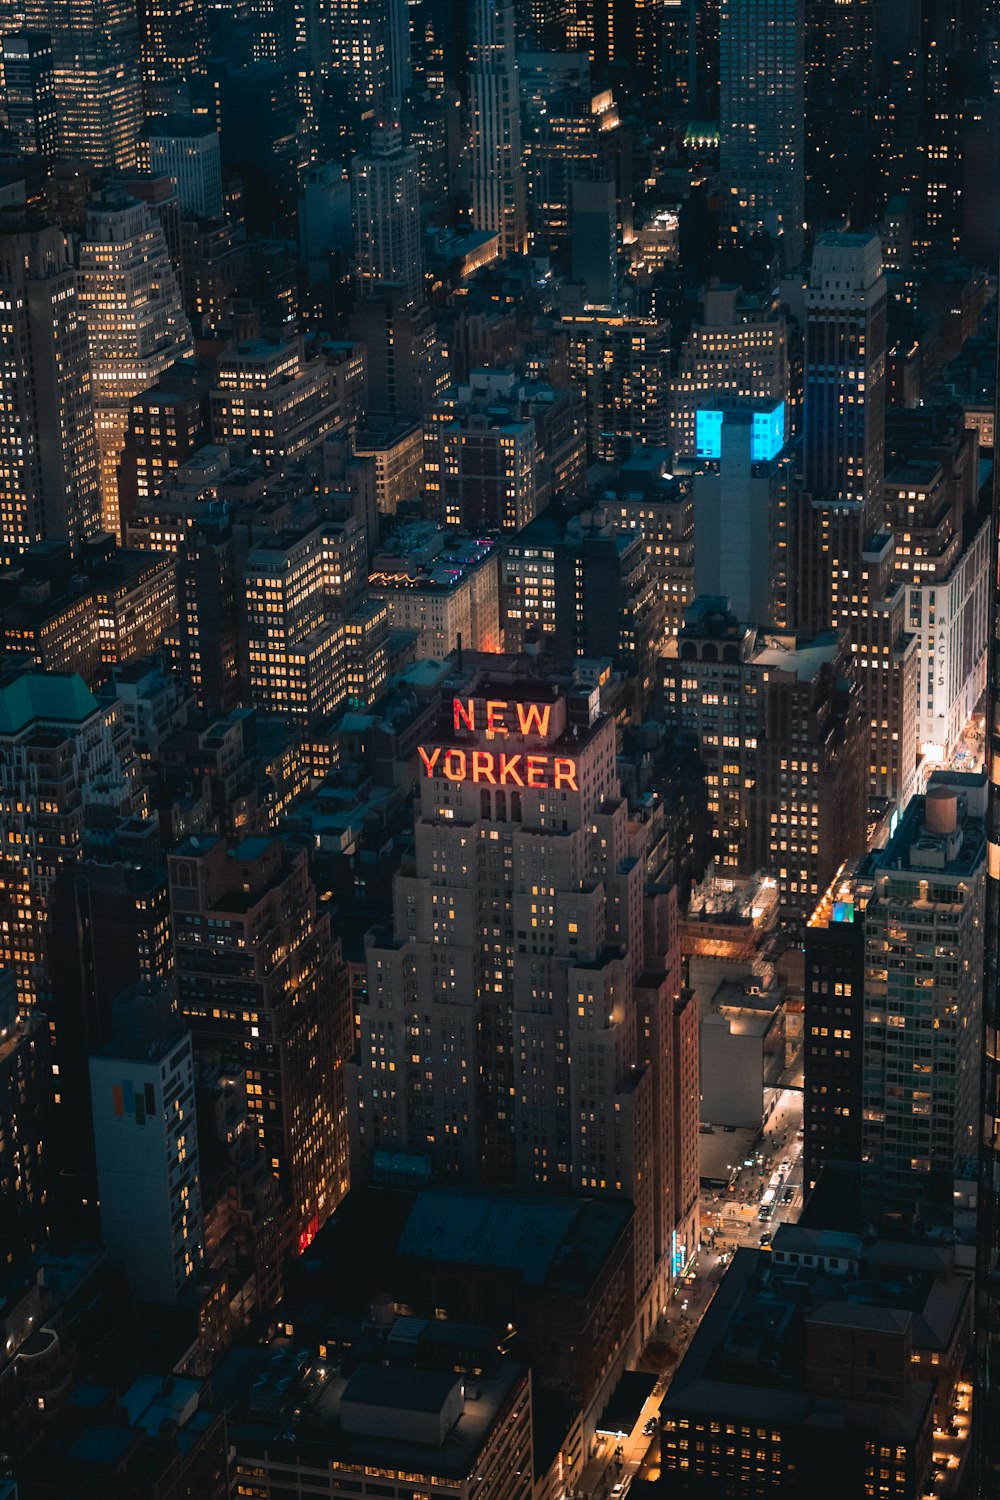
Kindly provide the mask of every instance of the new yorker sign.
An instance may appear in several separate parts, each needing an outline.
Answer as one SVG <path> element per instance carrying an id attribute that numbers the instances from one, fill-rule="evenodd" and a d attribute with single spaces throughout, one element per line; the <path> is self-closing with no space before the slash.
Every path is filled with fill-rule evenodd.
<path id="1" fill-rule="evenodd" d="M 565 701 L 544 703 L 516 700 L 454 698 L 453 703 L 453 723 L 456 736 L 480 736 L 488 742 L 502 740 L 511 747 L 500 750 L 459 746 L 419 746 L 417 752 L 425 775 L 430 779 L 442 778 L 453 783 L 469 782 L 502 787 L 578 791 L 577 763 L 574 757 L 550 755 L 537 748 L 560 735 L 565 724 Z"/>

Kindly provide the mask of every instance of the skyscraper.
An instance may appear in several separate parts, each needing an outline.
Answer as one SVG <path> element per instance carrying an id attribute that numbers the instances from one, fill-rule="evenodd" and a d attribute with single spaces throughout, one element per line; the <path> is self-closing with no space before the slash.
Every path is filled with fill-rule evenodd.
<path id="1" fill-rule="evenodd" d="M 52 43 L 47 35 L 35 33 L 14 33 L 2 37 L 3 102 L 9 131 L 20 154 L 37 155 L 49 160 L 55 156 L 57 148 L 57 117 L 54 85 Z"/>
<path id="2" fill-rule="evenodd" d="M 331 937 L 329 912 L 319 907 L 302 850 L 275 838 L 250 838 L 230 848 L 222 838 L 189 839 L 168 858 L 175 929 L 176 972 L 181 1010 L 191 1027 L 196 1051 L 210 1049 L 245 1073 L 251 1124 L 284 1195 L 288 1249 L 304 1249 L 347 1191 L 347 1144 L 343 1073 L 349 1025 L 349 998 L 339 946 Z"/>
<path id="3" fill-rule="evenodd" d="M 74 548 L 101 528 L 101 510 L 87 337 L 77 293 L 76 277 L 65 235 L 60 229 L 18 215 L 0 220 L 0 319 L 5 355 L 0 371 L 0 393 L 6 418 L 0 426 L 0 533 L 5 544 L 20 551 L 39 540 L 66 541 Z"/>
<path id="4" fill-rule="evenodd" d="M 79 289 L 90 354 L 100 465 L 101 499 L 105 530 L 120 534 L 117 470 L 127 430 L 131 400 L 154 383 L 190 347 L 191 329 L 182 305 L 180 288 L 159 219 L 147 205 L 134 199 L 118 188 L 110 187 L 91 202 L 79 255 Z"/>
<path id="5" fill-rule="evenodd" d="M 121 996 L 114 1006 L 114 1033 L 110 1043 L 90 1059 L 91 1094 L 99 1189 L 102 1238 L 112 1257 L 123 1262 L 137 1295 L 159 1304 L 173 1305 L 202 1266 L 203 1235 L 192 1038 L 177 1012 L 176 996 L 168 989 L 140 985 Z"/>
<path id="6" fill-rule="evenodd" d="M 628 1197 L 635 1207 L 637 1325 L 644 1337 L 670 1283 L 673 1236 L 692 1249 L 690 1209 L 664 1190 L 674 1171 L 666 1153 L 683 1145 L 672 1138 L 680 1068 L 674 1011 L 677 1001 L 676 928 L 656 895 L 646 894 L 645 832 L 630 821 L 615 773 L 615 722 L 601 713 L 597 689 L 561 693 L 545 682 L 483 674 L 444 707 L 436 734 L 417 751 L 420 797 L 416 826 L 416 869 L 395 877 L 393 929 L 374 929 L 366 939 L 368 987 L 360 1006 L 359 1046 L 351 1080 L 352 1143 L 361 1176 L 370 1176 L 380 1152 L 406 1152 L 466 1181 Z"/>
<path id="7" fill-rule="evenodd" d="M 420 302 L 423 292 L 418 164 L 417 153 L 405 145 L 399 125 L 374 129 L 369 148 L 354 159 L 352 166 L 352 188 L 356 273 L 363 293 L 368 294 L 388 283 L 398 285 L 409 301 Z"/>
<path id="8" fill-rule="evenodd" d="M 904 806 L 913 790 L 916 764 L 917 643 L 907 630 L 906 591 L 894 582 L 893 535 L 884 525 L 886 358 L 886 284 L 882 274 L 880 238 L 864 233 L 825 233 L 816 240 L 807 292 L 803 397 L 803 478 L 798 533 L 798 616 L 800 629 L 815 630 L 831 627 L 849 630 L 870 726 L 870 788 L 873 795 Z"/>
<path id="9" fill-rule="evenodd" d="M 136 5 L 128 0 L 27 0 L 23 8 L 24 24 L 28 30 L 50 34 L 52 41 L 60 155 L 82 161 L 102 171 L 131 170 L 136 167 L 142 111 L 139 30 Z"/>
<path id="10" fill-rule="evenodd" d="M 521 158 L 520 107 L 513 7 L 509 0 L 471 0 L 469 90 L 472 131 L 472 217 L 475 228 L 498 233 L 501 258 L 527 249 L 524 181 Z"/>
<path id="11" fill-rule="evenodd" d="M 958 1183 L 967 1178 L 976 1153 L 982 1001 L 981 944 L 985 858 L 985 777 L 940 772 L 932 778 L 925 798 L 913 798 L 878 863 L 864 917 L 866 948 L 863 1065 L 863 1196 L 865 1221 L 909 1232 L 917 1223 L 953 1234 Z"/>
<path id="12" fill-rule="evenodd" d="M 204 73 L 206 56 L 208 51 L 207 8 L 204 0 L 138 0 L 142 75 L 147 111 L 156 103 L 155 96 L 158 86 L 187 83 L 194 75 Z"/>
<path id="13" fill-rule="evenodd" d="M 778 243 L 785 268 L 795 268 L 801 259 L 804 216 L 804 0 L 721 0 L 721 60 L 721 170 L 729 195 L 721 217 L 733 235 L 747 238 L 766 233 Z"/>

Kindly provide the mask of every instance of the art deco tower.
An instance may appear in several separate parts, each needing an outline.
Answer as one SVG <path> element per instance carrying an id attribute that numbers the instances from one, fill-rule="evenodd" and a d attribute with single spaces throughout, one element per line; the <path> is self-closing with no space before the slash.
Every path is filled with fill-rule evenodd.
<path id="1" fill-rule="evenodd" d="M 472 0 L 470 18 L 470 55 L 469 90 L 472 125 L 472 215 L 475 228 L 498 233 L 500 257 L 526 250 L 526 214 L 521 155 L 518 74 L 515 50 L 515 20 L 511 0 Z"/>

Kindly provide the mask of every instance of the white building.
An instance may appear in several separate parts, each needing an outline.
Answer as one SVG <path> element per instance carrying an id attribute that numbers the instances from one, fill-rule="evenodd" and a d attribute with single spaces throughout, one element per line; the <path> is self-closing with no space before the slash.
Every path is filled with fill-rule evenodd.
<path id="1" fill-rule="evenodd" d="M 149 152 L 151 173 L 169 175 L 174 181 L 181 209 L 186 218 L 215 220 L 223 217 L 223 200 L 220 137 L 208 120 L 187 116 L 170 115 L 153 121 L 150 127 Z"/>
<path id="2" fill-rule="evenodd" d="M 115 1037 L 110 1045 L 90 1059 L 91 1102 L 98 1175 L 102 1237 L 111 1257 L 123 1262 L 139 1298 L 171 1306 L 202 1266 L 203 1236 L 191 1033 L 181 1028 L 170 992 L 135 987 L 114 1003 Z"/>
<path id="3" fill-rule="evenodd" d="M 908 588 L 908 629 L 917 636 L 919 658 L 917 704 L 917 732 L 921 753 L 933 763 L 949 760 L 986 687 L 986 655 L 990 596 L 989 567 L 990 538 L 988 520 L 981 527 L 947 578 Z"/>

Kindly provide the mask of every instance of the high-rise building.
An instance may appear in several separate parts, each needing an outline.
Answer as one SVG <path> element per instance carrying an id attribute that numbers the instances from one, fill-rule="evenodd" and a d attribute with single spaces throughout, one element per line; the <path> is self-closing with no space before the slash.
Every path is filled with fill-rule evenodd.
<path id="1" fill-rule="evenodd" d="M 139 763 L 116 702 L 101 704 L 78 676 L 28 671 L 0 686 L 0 888 L 0 960 L 15 971 L 21 1003 L 28 1004 L 47 991 L 49 975 L 45 963 L 47 902 L 62 863 L 78 856 L 89 829 L 102 821 L 113 827 L 117 819 L 144 814 L 147 795 L 139 780 Z"/>
<path id="2" fill-rule="evenodd" d="M 793 461 L 785 446 L 785 403 L 727 401 L 724 391 L 713 408 L 699 409 L 696 419 L 696 452 L 700 463 L 692 482 L 694 517 L 694 593 L 728 597 L 734 613 L 743 620 L 786 629 L 795 613 L 794 580 L 789 574 L 795 555 L 790 539 L 794 496 L 790 497 Z"/>
<path id="3" fill-rule="evenodd" d="M 179 1001 L 198 1053 L 210 1049 L 244 1072 L 252 1126 L 282 1190 L 286 1210 L 287 1248 L 302 1251 L 344 1197 L 348 1186 L 347 1129 L 343 1070 L 351 1033 L 348 988 L 338 945 L 331 937 L 329 913 L 320 907 L 308 872 L 305 851 L 277 838 L 251 838 L 230 847 L 224 838 L 201 837 L 188 840 L 168 857 Z"/>
<path id="4" fill-rule="evenodd" d="M 271 471 L 280 469 L 285 463 L 316 448 L 340 420 L 332 371 L 321 358 L 307 356 L 301 338 L 282 342 L 253 341 L 237 347 L 220 362 L 216 386 L 210 395 L 212 440 L 219 445 L 242 443 Z"/>
<path id="5" fill-rule="evenodd" d="M 136 168 L 142 112 L 139 29 L 136 5 L 128 0 L 26 0 L 21 10 L 24 26 L 30 31 L 48 34 L 52 38 L 54 86 L 58 115 L 59 155 L 86 163 L 102 172 Z"/>
<path id="6" fill-rule="evenodd" d="M 804 0 L 722 0 L 720 18 L 720 166 L 727 193 L 721 221 L 740 239 L 767 234 L 777 244 L 786 270 L 796 267 L 801 260 L 805 211 L 804 182 Z"/>
<path id="7" fill-rule="evenodd" d="M 3 104 L 8 130 L 20 154 L 30 156 L 38 155 L 50 161 L 57 151 L 57 117 L 54 84 L 52 43 L 49 35 L 26 32 L 3 35 L 1 52 Z"/>
<path id="8" fill-rule="evenodd" d="M 537 508 L 538 438 L 534 417 L 518 414 L 513 381 L 502 372 L 480 372 L 486 378 L 447 390 L 424 418 L 424 483 L 428 514 L 445 524 L 466 531 L 519 531 L 535 516 Z"/>
<path id="9" fill-rule="evenodd" d="M 150 386 L 190 347 L 191 329 L 182 304 L 180 284 L 170 258 L 162 225 L 150 207 L 111 186 L 89 204 L 85 233 L 79 248 L 79 297 L 89 345 L 99 454 L 103 524 L 108 531 L 122 536 L 118 494 L 118 466 L 128 426 L 130 401 Z"/>
<path id="10" fill-rule="evenodd" d="M 667 446 L 669 431 L 669 387 L 670 353 L 669 325 L 655 318 L 596 312 L 564 316 L 561 327 L 567 338 L 571 378 L 584 395 L 587 415 L 588 449 L 592 460 L 617 463 L 627 460 L 637 447 L 661 448 Z"/>
<path id="11" fill-rule="evenodd" d="M 713 396 L 779 404 L 790 397 L 787 326 L 771 298 L 750 297 L 736 285 L 711 285 L 704 290 L 700 320 L 695 323 L 678 354 L 677 369 L 670 382 L 670 445 L 676 456 L 696 454 L 696 418 L 698 410 L 710 406 Z"/>
<path id="12" fill-rule="evenodd" d="M 762 869 L 776 880 L 782 909 L 791 921 L 806 920 L 841 862 L 864 847 L 866 725 L 847 637 L 831 631 L 807 641 L 785 633 L 766 633 L 738 623 L 724 598 L 699 598 L 687 609 L 684 629 L 668 645 L 662 664 L 664 721 L 694 735 L 706 770 L 708 806 L 722 871 L 749 876 Z"/>
<path id="13" fill-rule="evenodd" d="M 660 592 L 640 532 L 619 530 L 603 509 L 578 506 L 571 510 L 558 498 L 505 544 L 501 573 L 505 649 L 521 653 L 532 642 L 561 662 L 571 663 L 575 657 L 611 657 L 617 669 L 628 678 L 640 704 L 647 703 L 654 687 L 655 664 L 662 639 L 663 611 Z"/>
<path id="14" fill-rule="evenodd" d="M 19 551 L 41 540 L 66 541 L 73 549 L 101 527 L 101 509 L 88 346 L 67 239 L 61 230 L 17 216 L 0 222 L 0 321 L 6 353 L 0 375 L 0 390 L 7 419 L 0 428 L 0 532 L 6 545 Z"/>
<path id="15" fill-rule="evenodd" d="M 887 847 L 879 856 L 864 914 L 866 949 L 862 1099 L 863 1200 L 865 1220 L 906 1231 L 918 1224 L 952 1233 L 960 1183 L 974 1177 L 979 1125 L 982 994 L 981 954 L 986 843 L 986 776 L 940 772 L 933 774 L 925 797 L 912 799 Z"/>
<path id="16" fill-rule="evenodd" d="M 112 1040 L 90 1059 L 91 1095 L 99 1190 L 102 1239 L 112 1258 L 122 1262 L 138 1297 L 162 1305 L 174 1305 L 200 1270 L 204 1250 L 192 1036 L 182 1023 L 173 990 L 137 985 L 115 1001 Z"/>
<path id="17" fill-rule="evenodd" d="M 208 53 L 207 15 L 208 7 L 204 0 L 138 0 L 142 75 L 147 113 L 156 114 L 157 91 L 166 86 L 184 86 L 205 71 L 205 60 Z"/>
<path id="18" fill-rule="evenodd" d="M 162 174 L 172 179 L 183 216 L 200 220 L 217 220 L 223 218 L 223 200 L 220 137 L 210 117 L 167 115 L 151 120 L 148 135 L 150 171 L 155 175 Z"/>
<path id="19" fill-rule="evenodd" d="M 379 291 L 385 283 L 397 285 L 408 300 L 419 303 L 423 296 L 423 281 L 418 166 L 417 153 L 405 145 L 399 125 L 374 129 L 368 149 L 352 162 L 352 190 L 356 273 L 363 294 Z"/>
<path id="20" fill-rule="evenodd" d="M 674 637 L 684 624 L 684 611 L 694 598 L 694 513 L 689 484 L 680 482 L 670 471 L 672 456 L 666 449 L 637 449 L 626 462 L 601 472 L 591 493 L 592 503 L 605 509 L 620 531 L 638 531 L 642 536 L 651 572 L 659 587 L 663 608 L 663 637 Z"/>
<path id="21" fill-rule="evenodd" d="M 615 722 L 600 712 L 598 689 L 560 693 L 547 682 L 478 674 L 445 708 L 434 738 L 417 749 L 420 791 L 414 872 L 396 875 L 393 929 L 374 929 L 366 939 L 367 977 L 351 1083 L 352 1145 L 361 1177 L 371 1176 L 383 1153 L 403 1152 L 467 1181 L 630 1198 L 634 1206 L 636 1331 L 640 1340 L 649 1334 L 672 1278 L 674 1235 L 691 1250 L 691 1206 L 670 1200 L 673 1104 L 683 1065 L 673 1055 L 677 928 L 653 897 L 644 900 L 646 860 L 642 825 L 632 824 L 615 775 Z M 662 1070 L 646 1062 L 655 1047 Z"/>
<path id="22" fill-rule="evenodd" d="M 383 118 L 389 105 L 389 26 L 390 0 L 332 0 L 328 6 L 309 5 L 306 39 L 310 60 L 318 75 L 332 85 L 338 105 L 369 121 Z"/>
<path id="23" fill-rule="evenodd" d="M 817 238 L 807 291 L 803 401 L 803 486 L 798 527 L 797 597 L 799 628 L 849 630 L 871 726 L 870 785 L 873 796 L 903 807 L 914 789 L 916 748 L 917 648 L 907 624 L 905 591 L 894 580 L 893 535 L 884 528 L 886 357 L 886 290 L 878 236 L 830 232 Z"/>
<path id="24" fill-rule="evenodd" d="M 477 229 L 497 233 L 500 258 L 524 251 L 527 247 L 524 181 L 521 158 L 520 109 L 513 6 L 510 0 L 470 0 L 469 98 L 472 127 L 471 167 L 472 221 Z"/>

